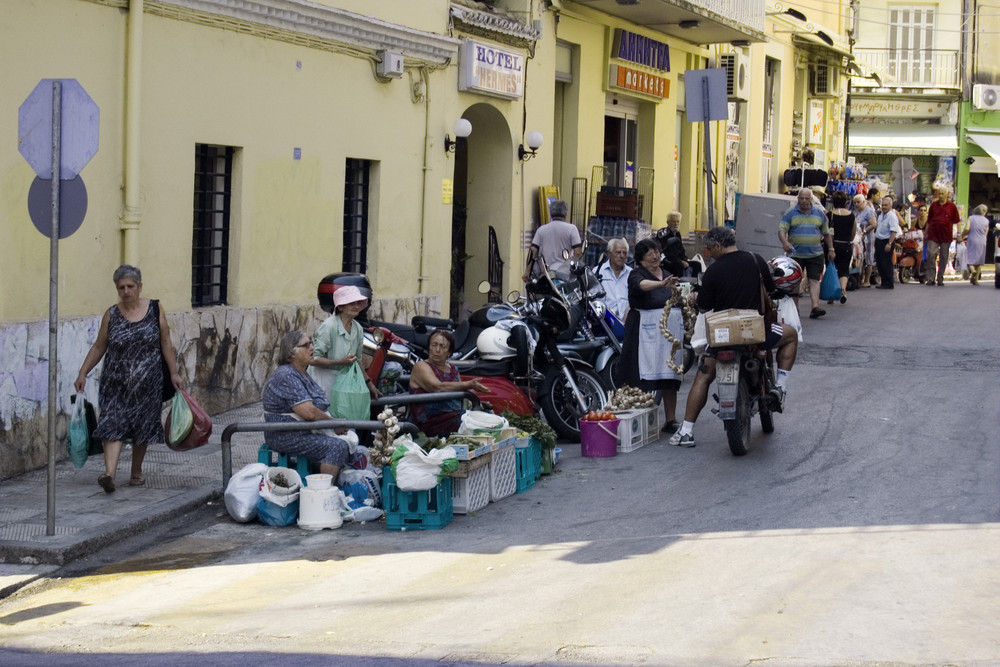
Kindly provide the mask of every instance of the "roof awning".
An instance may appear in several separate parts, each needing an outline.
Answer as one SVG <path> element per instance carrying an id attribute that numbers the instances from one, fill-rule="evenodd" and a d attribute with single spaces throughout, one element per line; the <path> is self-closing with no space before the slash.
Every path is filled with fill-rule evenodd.
<path id="1" fill-rule="evenodd" d="M 848 154 L 860 153 L 875 154 L 900 154 L 937 156 L 957 154 L 958 148 L 956 127 L 948 125 L 911 125 L 850 124 L 849 129 L 848 144 Z"/>
<path id="2" fill-rule="evenodd" d="M 994 159 L 997 164 L 997 168 L 998 176 L 1000 176 L 1000 134 L 985 134 L 966 132 L 966 139 L 975 143 Z"/>

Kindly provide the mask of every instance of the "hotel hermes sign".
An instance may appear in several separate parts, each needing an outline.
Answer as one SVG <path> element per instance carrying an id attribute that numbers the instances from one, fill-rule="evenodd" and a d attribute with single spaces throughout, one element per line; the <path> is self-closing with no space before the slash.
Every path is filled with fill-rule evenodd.
<path id="1" fill-rule="evenodd" d="M 649 70 L 664 72 L 670 72 L 668 45 L 644 36 L 616 28 L 610 55 L 611 60 L 624 61 L 629 64 L 618 64 L 613 62 L 609 64 L 609 88 L 631 91 L 661 99 L 669 97 L 669 80 Z"/>
<path id="2" fill-rule="evenodd" d="M 522 98 L 524 91 L 524 56 L 518 52 L 506 50 L 491 44 L 466 39 L 461 49 L 459 81 L 459 90 L 476 92 L 511 99 Z"/>

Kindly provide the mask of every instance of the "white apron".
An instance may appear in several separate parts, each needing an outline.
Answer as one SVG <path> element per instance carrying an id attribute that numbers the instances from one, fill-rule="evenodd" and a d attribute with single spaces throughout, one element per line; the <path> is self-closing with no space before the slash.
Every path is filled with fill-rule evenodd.
<path id="1" fill-rule="evenodd" d="M 640 378 L 644 380 L 659 380 L 682 379 L 667 364 L 672 346 L 671 342 L 661 334 L 659 323 L 663 312 L 662 308 L 652 310 L 639 310 L 639 347 L 638 354 Z M 681 308 L 671 308 L 668 318 L 668 330 L 678 339 L 683 340 L 683 316 Z M 683 362 L 683 346 L 680 346 L 674 357 L 674 362 L 679 368 Z"/>

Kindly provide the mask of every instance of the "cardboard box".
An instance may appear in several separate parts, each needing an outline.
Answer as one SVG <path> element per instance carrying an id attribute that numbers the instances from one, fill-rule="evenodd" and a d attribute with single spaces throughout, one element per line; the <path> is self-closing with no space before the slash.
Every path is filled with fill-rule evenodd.
<path id="1" fill-rule="evenodd" d="M 456 444 L 451 436 L 447 439 L 447 446 L 453 447 L 456 452 L 456 458 L 460 460 L 469 460 L 493 451 L 496 449 L 496 444 L 491 436 L 459 436 L 455 438 L 463 441 L 467 443 L 472 442 L 480 443 L 478 445 L 466 444 Z"/>
<path id="2" fill-rule="evenodd" d="M 490 464 L 492 457 L 492 452 L 486 452 L 485 454 L 468 460 L 460 460 L 458 468 L 447 475 L 454 478 L 468 478 L 471 472 L 479 468 Z"/>
<path id="3" fill-rule="evenodd" d="M 712 313 L 706 316 L 706 328 L 709 347 L 720 347 L 765 342 L 765 333 L 763 316 L 754 310 L 727 309 L 729 310 Z"/>

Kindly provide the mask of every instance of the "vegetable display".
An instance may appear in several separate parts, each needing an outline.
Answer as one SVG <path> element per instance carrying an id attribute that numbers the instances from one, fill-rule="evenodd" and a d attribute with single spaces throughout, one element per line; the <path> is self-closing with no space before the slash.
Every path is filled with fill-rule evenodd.
<path id="1" fill-rule="evenodd" d="M 586 421 L 612 421 L 618 419 L 613 412 L 605 411 L 590 411 L 580 419 Z"/>

